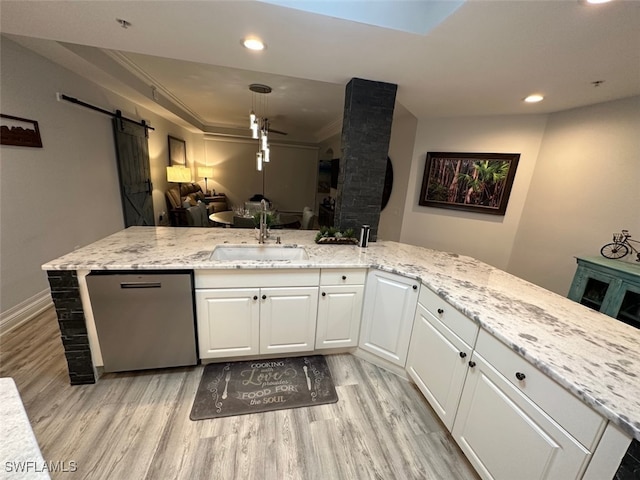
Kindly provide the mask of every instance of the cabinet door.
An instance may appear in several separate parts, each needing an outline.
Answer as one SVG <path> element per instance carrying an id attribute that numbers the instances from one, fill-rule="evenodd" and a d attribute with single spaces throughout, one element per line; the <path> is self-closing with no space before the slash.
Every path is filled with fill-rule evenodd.
<path id="1" fill-rule="evenodd" d="M 367 277 L 361 332 L 359 342 L 361 348 L 404 368 L 407 354 L 420 286 L 420 282 L 402 276 L 376 270 L 371 270 Z"/>
<path id="2" fill-rule="evenodd" d="M 255 288 L 248 289 L 196 289 L 196 306 L 198 330 L 199 353 L 201 359 L 218 358 L 259 354 L 259 315 L 260 311 L 259 296 L 259 289 Z"/>
<path id="3" fill-rule="evenodd" d="M 613 277 L 588 268 L 584 266 L 580 265 L 577 270 L 571 288 L 567 297 L 597 311 L 605 312 L 611 302 L 613 293 L 617 288 L 620 282 Z"/>
<path id="4" fill-rule="evenodd" d="M 347 347 L 357 347 L 364 290 L 364 285 L 345 285 L 343 286 L 321 286 L 321 293 L 318 304 L 318 312 L 315 347 L 317 349 Z"/>
<path id="5" fill-rule="evenodd" d="M 261 288 L 260 345 L 260 354 L 314 351 L 318 297 L 318 287 L 287 287 L 283 288 Z"/>
<path id="6" fill-rule="evenodd" d="M 407 371 L 418 387 L 447 428 L 451 430 L 454 420 L 468 367 L 467 363 L 471 355 L 472 349 L 420 304 L 418 304 L 411 339 L 407 362 Z"/>
<path id="7" fill-rule="evenodd" d="M 511 480 L 572 479 L 580 478 L 586 467 L 590 453 L 483 359 L 481 355 L 474 353 L 472 359 L 476 366 L 469 369 L 452 433 L 458 444 L 483 479 Z"/>
<path id="8" fill-rule="evenodd" d="M 640 287 L 623 282 L 616 297 L 611 306 L 610 311 L 603 312 L 615 318 L 637 328 L 640 328 Z"/>

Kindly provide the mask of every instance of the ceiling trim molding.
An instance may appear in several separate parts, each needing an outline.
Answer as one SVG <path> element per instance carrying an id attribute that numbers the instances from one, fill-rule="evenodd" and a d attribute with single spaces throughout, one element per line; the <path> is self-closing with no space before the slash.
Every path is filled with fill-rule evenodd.
<path id="1" fill-rule="evenodd" d="M 186 105 L 160 82 L 156 78 L 152 76 L 121 52 L 102 49 L 104 53 L 109 56 L 133 74 L 148 83 L 149 89 L 153 89 L 153 87 L 167 99 L 177 107 L 187 113 L 192 117 L 198 120 L 200 125 L 207 126 L 204 119 Z"/>
<path id="2" fill-rule="evenodd" d="M 109 77 L 132 91 L 137 95 L 141 95 L 148 101 L 178 117 L 189 125 L 203 131 L 204 126 L 197 116 L 195 117 L 162 95 L 158 95 L 154 99 L 151 87 L 146 80 L 116 59 L 109 50 L 62 42 L 57 42 L 62 46 Z M 119 91 L 107 85 L 97 83 L 108 90 L 120 95 Z M 140 101 L 132 98 L 133 101 L 140 104 Z M 163 117 L 167 114 L 158 114 Z"/>
<path id="3" fill-rule="evenodd" d="M 316 132 L 314 135 L 315 140 L 319 143 L 336 134 L 341 133 L 342 129 L 343 118 L 340 117 Z"/>
<path id="4" fill-rule="evenodd" d="M 215 142 L 238 143 L 257 145 L 257 141 L 249 137 L 245 137 L 234 135 L 214 133 L 204 133 L 204 142 Z M 311 150 L 319 150 L 319 146 L 315 144 L 301 143 L 303 142 L 270 141 L 269 143 L 271 147 L 276 146 L 290 148 L 297 148 Z"/>

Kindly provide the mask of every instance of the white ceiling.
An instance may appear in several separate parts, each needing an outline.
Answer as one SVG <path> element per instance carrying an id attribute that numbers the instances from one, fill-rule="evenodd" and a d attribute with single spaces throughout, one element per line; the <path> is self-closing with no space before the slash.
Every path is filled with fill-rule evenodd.
<path id="1" fill-rule="evenodd" d="M 422 35 L 255 1 L 118 1 L 0 0 L 0 31 L 16 41 L 120 94 L 183 123 L 211 132 L 246 133 L 252 98 L 249 83 L 265 83 L 274 89 L 268 96 L 268 114 L 275 129 L 287 131 L 291 140 L 316 141 L 339 130 L 346 82 L 355 77 L 398 84 L 397 100 L 416 117 L 523 114 L 552 112 L 640 94 L 640 1 L 619 1 L 591 7 L 578 0 L 530 0 L 496 1 L 469 0 L 456 9 L 441 2 L 428 2 L 451 14 L 439 23 L 433 19 L 424 22 L 431 30 Z M 247 51 L 240 40 L 250 34 L 265 40 L 268 48 L 262 52 Z M 534 105 L 522 103 L 523 97 L 534 92 L 545 94 L 545 101 Z M 389 3 L 400 11 L 413 2 L 398 0 Z M 370 2 L 335 2 L 333 6 L 360 4 L 364 10 Z M 132 26 L 124 30 L 114 19 L 125 18 Z M 153 97 L 151 86 L 157 87 L 158 97 Z M 599 87 L 592 86 L 594 81 L 605 81 Z"/>

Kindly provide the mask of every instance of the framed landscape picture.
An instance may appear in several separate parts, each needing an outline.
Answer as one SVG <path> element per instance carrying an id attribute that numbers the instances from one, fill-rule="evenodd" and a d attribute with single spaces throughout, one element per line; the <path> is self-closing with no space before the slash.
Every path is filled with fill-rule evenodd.
<path id="1" fill-rule="evenodd" d="M 516 153 L 466 153 L 428 152 L 424 172 L 419 204 L 425 206 L 460 210 L 498 215 L 505 215 L 506 210 L 520 155 Z"/>
<path id="2" fill-rule="evenodd" d="M 0 114 L 0 144 L 7 145 L 42 148 L 42 143 L 37 121 L 4 114 Z"/>

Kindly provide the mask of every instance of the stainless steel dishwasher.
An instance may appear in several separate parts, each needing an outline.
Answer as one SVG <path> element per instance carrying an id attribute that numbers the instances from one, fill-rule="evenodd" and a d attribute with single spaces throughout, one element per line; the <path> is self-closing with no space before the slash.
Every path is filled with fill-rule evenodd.
<path id="1" fill-rule="evenodd" d="M 90 273 L 86 279 L 104 365 L 104 372 L 114 372 L 191 365 L 197 364 L 197 356 L 192 271 L 172 271 L 148 273 L 130 272 L 101 272 Z"/>

